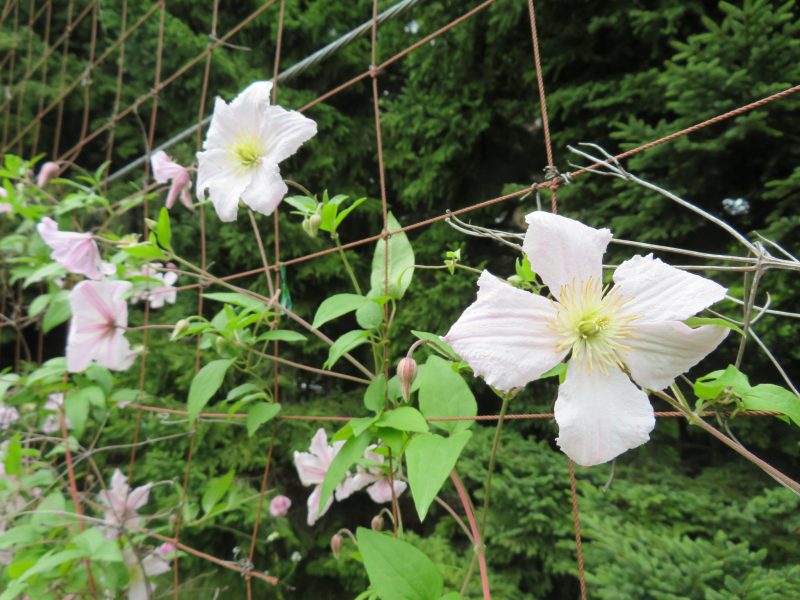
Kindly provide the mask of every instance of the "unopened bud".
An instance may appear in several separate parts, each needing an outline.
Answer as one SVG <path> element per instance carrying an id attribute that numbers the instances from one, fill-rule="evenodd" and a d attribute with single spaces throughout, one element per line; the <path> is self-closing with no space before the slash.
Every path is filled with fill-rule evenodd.
<path id="1" fill-rule="evenodd" d="M 37 176 L 37 186 L 43 188 L 48 182 L 52 178 L 58 174 L 59 170 L 59 165 L 51 160 L 43 164 Z"/>
<path id="2" fill-rule="evenodd" d="M 330 542 L 330 546 L 333 554 L 336 560 L 339 560 L 340 556 L 341 549 L 343 542 L 342 536 L 337 533 L 333 535 Z"/>
<path id="3" fill-rule="evenodd" d="M 416 375 L 417 369 L 417 363 L 412 357 L 405 357 L 398 363 L 397 370 L 397 374 L 401 389 L 401 393 L 404 401 L 409 402 L 410 389 Z"/>
<path id="4" fill-rule="evenodd" d="M 382 531 L 384 526 L 384 518 L 380 514 L 372 518 L 371 524 L 371 528 L 376 531 Z"/>
<path id="5" fill-rule="evenodd" d="M 515 274 L 507 278 L 507 282 L 513 286 L 519 288 L 523 287 L 525 280 L 520 276 Z"/>
<path id="6" fill-rule="evenodd" d="M 180 337 L 183 332 L 187 329 L 190 323 L 187 319 L 181 319 L 176 323 L 172 332 L 170 336 L 170 341 L 173 341 Z"/>
<path id="7" fill-rule="evenodd" d="M 315 213 L 307 218 L 303 221 L 302 226 L 305 232 L 312 238 L 316 238 L 318 232 L 321 224 L 322 219 L 321 215 Z"/>

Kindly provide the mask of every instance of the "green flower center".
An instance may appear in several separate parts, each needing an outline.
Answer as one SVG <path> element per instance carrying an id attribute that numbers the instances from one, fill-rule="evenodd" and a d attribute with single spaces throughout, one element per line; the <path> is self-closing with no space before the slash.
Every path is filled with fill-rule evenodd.
<path id="1" fill-rule="evenodd" d="M 246 167 L 251 167 L 257 165 L 260 161 L 262 157 L 261 148 L 255 143 L 251 141 L 247 141 L 237 145 L 233 149 L 234 152 L 242 165 Z"/>

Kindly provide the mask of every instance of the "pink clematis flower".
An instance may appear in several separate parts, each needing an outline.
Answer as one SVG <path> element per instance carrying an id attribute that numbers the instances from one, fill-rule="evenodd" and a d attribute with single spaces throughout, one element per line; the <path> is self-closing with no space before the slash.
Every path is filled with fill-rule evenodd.
<path id="1" fill-rule="evenodd" d="M 724 297 L 726 289 L 708 279 L 673 268 L 651 256 L 635 256 L 617 267 L 610 290 L 602 284 L 602 257 L 612 236 L 608 229 L 594 229 L 571 219 L 542 212 L 533 212 L 526 217 L 529 226 L 523 245 L 533 269 L 549 289 L 554 301 L 516 288 L 484 271 L 479 280 L 478 300 L 465 311 L 444 338 L 488 384 L 504 392 L 521 387 L 534 380 L 569 356 L 565 383 L 560 386 L 555 408 L 559 447 L 578 464 L 588 466 L 603 463 L 647 441 L 656 421 L 644 389 L 661 390 L 705 357 L 727 336 L 728 329 L 710 325 L 693 328 L 682 322 Z"/>
<path id="2" fill-rule="evenodd" d="M 175 303 L 177 293 L 174 286 L 179 276 L 173 271 L 168 271 L 164 272 L 156 269 L 163 267 L 162 263 L 151 263 L 153 264 L 144 265 L 140 273 L 142 276 L 160 281 L 162 285 L 155 285 L 150 288 L 136 293 L 131 297 L 132 302 L 137 302 L 140 300 L 147 300 L 152 308 L 159 308 L 163 307 L 165 303 Z"/>
<path id="3" fill-rule="evenodd" d="M 370 497 L 374 502 L 379 504 L 391 502 L 393 486 L 395 497 L 400 496 L 407 488 L 407 483 L 394 477 L 392 486 L 389 480 L 387 471 L 377 466 L 364 467 L 358 464 L 356 475 L 346 480 L 343 484 L 343 491 L 337 499 L 341 500 L 366 487 Z M 366 460 L 383 465 L 385 456 L 371 451 L 376 447 L 372 446 L 365 451 L 364 456 Z"/>
<path id="4" fill-rule="evenodd" d="M 176 198 L 180 197 L 181 203 L 189 209 L 194 210 L 193 204 L 190 191 L 191 185 L 191 181 L 189 173 L 187 169 L 175 162 L 163 151 L 159 150 L 151 156 L 151 164 L 155 180 L 159 183 L 171 182 L 166 201 L 166 208 L 171 209 L 174 205 Z"/>
<path id="5" fill-rule="evenodd" d="M 0 202 L 0 214 L 7 213 L 13 211 L 13 207 L 10 203 L 4 202 Z M 6 189 L 0 186 L 0 198 L 7 198 L 8 194 Z"/>
<path id="6" fill-rule="evenodd" d="M 59 263 L 72 273 L 81 274 L 91 279 L 99 280 L 116 271 L 113 264 L 102 262 L 97 244 L 90 233 L 59 231 L 57 223 L 46 216 L 37 226 L 37 230 L 47 245 L 52 249 L 51 258 Z"/>
<path id="7" fill-rule="evenodd" d="M 269 507 L 270 514 L 274 517 L 281 517 L 286 516 L 292 504 L 291 499 L 283 495 L 277 495 L 271 501 Z"/>
<path id="8" fill-rule="evenodd" d="M 236 221 L 240 199 L 252 209 L 265 215 L 272 214 L 288 190 L 277 165 L 296 152 L 301 145 L 316 134 L 316 123 L 297 112 L 269 104 L 272 83 L 260 81 L 250 85 L 229 104 L 217 97 L 209 130 L 202 151 L 198 153 L 198 173 L 196 186 L 198 197 L 204 201 L 208 192 L 221 221 Z"/>
<path id="9" fill-rule="evenodd" d="M 124 334 L 127 327 L 127 304 L 121 297 L 132 288 L 130 282 L 116 281 L 83 281 L 76 285 L 70 293 L 69 297 L 72 314 L 68 335 L 66 352 L 68 372 L 80 372 L 87 368 L 93 359 L 99 364 L 113 370 L 127 370 L 133 363 L 135 356 Z"/>
<path id="10" fill-rule="evenodd" d="M 323 483 L 329 467 L 334 458 L 344 444 L 343 440 L 335 442 L 328 446 L 326 431 L 321 427 L 313 437 L 310 446 L 310 453 L 294 451 L 294 462 L 301 481 L 304 486 L 315 486 L 307 501 L 308 509 L 307 524 L 311 526 L 328 511 L 334 501 L 334 494 L 329 498 L 324 507 L 320 508 L 321 492 Z M 335 491 L 336 498 L 340 499 L 344 487 L 340 484 Z"/>
<path id="11" fill-rule="evenodd" d="M 55 433 L 61 431 L 61 412 L 63 409 L 64 397 L 64 393 L 49 394 L 48 399 L 43 408 L 47 410 L 53 411 L 54 414 L 49 414 L 45 419 L 41 427 L 41 432 L 49 434 Z M 65 424 L 67 429 L 71 429 L 72 425 L 67 417 L 65 417 Z"/>
<path id="12" fill-rule="evenodd" d="M 139 525 L 140 518 L 136 511 L 147 503 L 152 484 L 149 483 L 131 490 L 127 481 L 127 477 L 123 475 L 119 469 L 115 469 L 111 479 L 110 489 L 99 492 L 99 501 L 104 507 L 106 525 L 112 529 L 112 533 L 115 537 L 119 530 L 131 526 Z"/>
<path id="13" fill-rule="evenodd" d="M 132 549 L 126 547 L 123 553 L 123 560 L 128 570 L 129 578 L 128 600 L 149 600 L 156 587 L 153 583 L 148 583 L 147 579 L 169 572 L 171 568 L 170 562 L 176 550 L 174 545 L 165 543 L 142 558 L 140 562 Z"/>
<path id="14" fill-rule="evenodd" d="M 0 403 L 0 430 L 6 430 L 10 428 L 13 423 L 17 421 L 20 417 L 18 410 L 14 407 L 10 407 Z"/>
<path id="15" fill-rule="evenodd" d="M 50 180 L 58 174 L 60 167 L 56 162 L 48 161 L 43 164 L 37 176 L 36 185 L 41 188 L 45 187 Z"/>

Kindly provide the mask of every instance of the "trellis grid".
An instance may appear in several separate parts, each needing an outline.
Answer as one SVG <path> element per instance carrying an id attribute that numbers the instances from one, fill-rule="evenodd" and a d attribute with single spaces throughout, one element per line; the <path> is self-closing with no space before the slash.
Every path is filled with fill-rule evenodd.
<path id="1" fill-rule="evenodd" d="M 28 31 L 24 50 L 15 44 L 0 61 L 0 69 L 8 73 L 7 87 L 16 91 L 3 102 L 2 153 L 35 154 L 40 144 L 41 122 L 54 112 L 56 121 L 52 145 L 54 159 L 65 167 L 76 162 L 86 144 L 106 134 L 108 159 L 113 155 L 116 123 L 150 102 L 150 115 L 147 127 L 147 151 L 154 147 L 159 108 L 159 93 L 195 67 L 204 66 L 197 113 L 196 150 L 201 150 L 203 124 L 214 53 L 268 9 L 275 7 L 277 25 L 272 75 L 272 102 L 277 100 L 286 0 L 268 0 L 219 37 L 217 33 L 220 0 L 213 0 L 211 29 L 207 47 L 174 72 L 162 76 L 162 58 L 165 45 L 164 24 L 168 8 L 166 0 L 155 1 L 139 19 L 128 25 L 128 2 L 122 0 L 122 18 L 118 38 L 97 54 L 98 1 L 68 1 L 64 31 L 51 44 L 53 0 L 29 0 L 27 9 L 21 7 L 22 0 L 5 0 L 0 19 L 0 25 L 11 19 L 15 36 L 23 28 Z M 523 196 L 534 190 L 550 189 L 552 213 L 558 210 L 558 186 L 603 164 L 599 163 L 562 175 L 557 172 L 551 141 L 534 5 L 533 0 L 527 0 L 532 44 L 532 62 L 536 76 L 549 178 L 526 189 L 484 200 L 388 232 L 388 210 L 380 109 L 380 75 L 394 63 L 493 5 L 495 0 L 486 0 L 386 60 L 379 62 L 378 29 L 378 0 L 372 0 L 371 67 L 299 108 L 299 113 L 307 111 L 360 82 L 369 79 L 374 121 L 383 232 L 341 245 L 344 250 L 382 241 L 387 244 L 392 234 L 422 228 L 455 215 L 463 214 Z M 248 598 L 253 598 L 253 578 L 275 585 L 279 580 L 252 567 L 264 500 L 266 494 L 276 429 L 273 425 L 260 483 L 259 499 L 245 564 L 218 558 L 181 543 L 182 514 L 179 510 L 170 536 L 143 529 L 139 531 L 221 567 L 243 574 Z M 157 17 L 159 26 L 152 88 L 124 107 L 120 107 L 125 64 L 125 41 L 146 22 Z M 264 275 L 271 294 L 278 288 L 274 279 L 281 265 L 287 266 L 313 260 L 340 250 L 333 248 L 283 259 L 277 211 L 273 218 L 274 246 L 270 263 L 253 220 L 263 266 L 218 278 L 227 283 L 243 278 Z M 111 115 L 96 127 L 90 126 L 93 111 L 91 103 L 91 72 L 116 56 L 116 87 Z M 619 161 L 659 145 L 737 116 L 800 91 L 799 84 L 617 155 Z M 66 78 L 66 67 L 72 33 L 87 23 L 90 31 L 87 67 L 81 75 L 69 82 Z M 78 141 L 65 149 L 61 149 L 65 99 L 76 93 L 82 97 L 83 108 Z M 576 547 L 577 569 L 581 598 L 586 598 L 578 498 L 574 465 L 567 458 Z M 293 362 L 280 356 L 280 346 L 275 340 L 271 356 L 274 366 L 274 400 L 279 398 L 278 376 L 280 365 L 367 384 L 369 379 Z M 134 476 L 142 417 L 149 413 L 185 415 L 187 411 L 133 403 L 136 416 L 134 434 L 130 449 L 128 476 L 130 482 Z M 25 316 L 20 286 L 12 316 L 0 325 L 17 329 L 14 364 L 18 371 L 22 358 L 22 328 L 32 324 Z M 64 439 L 65 460 L 73 502 L 79 517 L 83 512 L 65 420 L 62 412 L 61 433 Z M 49 81 L 48 58 L 61 49 L 57 98 L 45 105 L 44 84 Z M 149 304 L 144 302 L 143 349 L 139 363 L 139 392 L 143 395 L 148 356 Z M 552 419 L 553 413 L 527 413 L 470 417 L 477 421 Z M 182 484 L 182 496 L 186 499 L 196 442 L 197 428 L 192 429 Z M 347 421 L 352 417 L 337 415 L 280 415 L 279 420 Z M 201 268 L 207 269 L 205 206 L 199 208 Z M 44 51 L 35 61 L 33 54 L 33 37 L 37 28 L 43 31 Z M 26 101 L 35 101 L 36 117 L 25 125 L 20 121 Z M 173 594 L 176 599 L 181 581 L 179 561 L 176 557 L 173 563 Z M 200 418 L 245 418 L 244 414 L 201 412 Z M 27 83 L 37 77 L 41 88 L 36 98 L 28 98 Z M 144 200 L 142 228 L 147 231 L 148 203 Z M 199 338 L 195 354 L 195 372 L 201 367 Z M 658 418 L 685 416 L 678 412 L 656 412 Z M 202 288 L 209 283 L 197 283 L 176 288 L 182 290 Z M 22 79 L 14 80 L 17 65 L 25 64 Z M 41 363 L 43 339 L 40 332 L 36 356 Z M 745 414 L 756 416 L 775 414 L 764 411 L 751 411 Z M 86 564 L 90 585 L 95 593 L 90 564 Z M 197 310 L 203 313 L 203 295 L 199 292 Z M 2 315 L 8 315 L 7 298 L 3 297 Z M 296 321 L 301 317 L 287 312 L 285 316 Z M 149 184 L 144 191 L 155 189 L 157 184 Z M 458 418 L 444 417 L 429 420 L 453 420 Z M 149 161 L 145 161 L 145 177 L 149 170 Z M 105 486 L 101 476 L 97 484 Z"/>

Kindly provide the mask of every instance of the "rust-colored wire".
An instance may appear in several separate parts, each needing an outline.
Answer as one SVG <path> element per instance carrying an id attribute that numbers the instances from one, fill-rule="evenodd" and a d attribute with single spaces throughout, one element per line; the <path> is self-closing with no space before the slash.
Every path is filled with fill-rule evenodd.
<path id="1" fill-rule="evenodd" d="M 119 50 L 117 64 L 117 70 L 114 97 L 111 114 L 115 116 L 120 106 L 122 91 L 122 85 L 125 68 L 125 33 L 127 25 L 128 9 L 128 0 L 123 0 L 122 6 L 119 43 Z M 116 131 L 116 127 L 112 126 L 109 131 L 106 152 L 106 162 L 112 162 Z"/>
<path id="2" fill-rule="evenodd" d="M 45 93 L 48 76 L 48 63 L 46 60 L 41 71 L 40 86 L 39 96 L 37 104 L 37 112 L 41 111 L 44 105 L 45 99 Z M 48 0 L 46 4 L 46 9 L 45 32 L 43 40 L 45 48 L 49 46 L 51 30 L 52 14 L 52 0 Z M 41 125 L 42 121 L 36 118 L 36 124 L 34 132 L 31 155 L 35 156 L 37 153 L 41 130 Z"/>
<path id="3" fill-rule="evenodd" d="M 115 120 L 119 120 L 134 111 L 141 105 L 159 93 L 201 61 L 215 48 L 223 44 L 278 0 L 268 0 L 265 4 L 261 5 L 221 37 L 212 42 L 209 47 L 188 61 L 181 67 L 160 82 L 159 85 L 142 95 L 124 109 L 117 114 Z M 77 145 L 85 145 L 109 129 L 113 125 L 113 120 L 108 120 L 91 133 Z M 76 150 L 75 146 L 65 153 L 66 155 Z"/>
<path id="4" fill-rule="evenodd" d="M 574 465 L 573 459 L 568 459 L 568 465 L 572 513 L 575 535 L 577 562 L 579 576 L 580 594 L 581 600 L 586 600 L 587 596 L 586 589 L 584 565 L 580 520 Z"/>
<path id="5" fill-rule="evenodd" d="M 16 57 L 16 44 L 14 44 L 9 52 L 10 58 L 10 65 L 8 69 L 8 88 L 11 89 L 14 80 L 14 76 Z M 4 115 L 2 139 L 4 149 L 6 146 L 6 141 L 8 138 L 8 131 L 11 112 L 12 111 L 6 110 Z M 14 15 L 13 36 L 15 39 L 19 28 L 19 7 L 18 3 L 15 3 L 14 8 Z M 7 100 L 7 104 L 10 105 L 11 100 Z"/>
<path id="6" fill-rule="evenodd" d="M 70 35 L 73 26 L 71 19 L 74 4 L 74 0 L 68 0 L 66 19 L 67 23 L 63 45 L 60 70 L 59 83 L 59 99 L 57 104 L 56 125 L 55 123 L 52 157 L 58 156 L 60 146 L 64 104 L 66 71 L 69 52 Z M 40 120 L 44 113 L 40 110 L 36 120 Z M 88 9 L 83 10 L 88 14 Z M 5 148 L 5 137 L 3 145 Z"/>
<path id="7" fill-rule="evenodd" d="M 36 16 L 35 5 L 35 0 L 29 0 L 29 18 L 27 26 L 27 48 L 25 62 L 25 71 L 29 70 L 32 59 L 35 17 Z M 29 79 L 28 77 L 23 77 L 16 95 L 17 102 L 16 115 L 16 128 L 18 132 L 23 127 L 21 122 L 25 104 L 25 98 L 27 86 Z M 17 148 L 17 152 L 20 156 L 24 155 L 24 141 L 22 138 L 18 141 Z"/>

